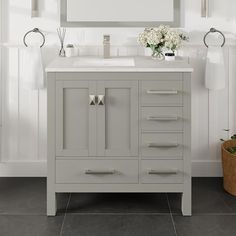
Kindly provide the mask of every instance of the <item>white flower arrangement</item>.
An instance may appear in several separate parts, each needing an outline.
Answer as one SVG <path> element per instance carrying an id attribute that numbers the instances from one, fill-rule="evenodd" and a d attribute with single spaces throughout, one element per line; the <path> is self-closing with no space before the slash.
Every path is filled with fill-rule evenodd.
<path id="1" fill-rule="evenodd" d="M 138 39 L 138 43 L 144 47 L 152 48 L 153 54 L 162 54 L 163 56 L 163 51 L 164 49 L 173 51 L 174 52 L 181 47 L 182 43 L 182 41 L 184 41 L 188 40 L 187 36 L 184 35 L 184 33 L 178 31 L 170 28 L 169 26 L 161 25 L 157 28 L 146 28 L 143 32 L 139 34 Z"/>

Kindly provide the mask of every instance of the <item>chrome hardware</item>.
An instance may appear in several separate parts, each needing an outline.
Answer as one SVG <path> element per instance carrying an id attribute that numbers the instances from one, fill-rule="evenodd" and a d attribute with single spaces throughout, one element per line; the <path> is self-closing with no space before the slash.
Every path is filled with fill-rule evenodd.
<path id="1" fill-rule="evenodd" d="M 150 116 L 146 118 L 148 119 L 146 120 L 153 121 L 177 121 L 178 119 L 178 117 L 176 116 L 160 116 L 156 117 L 152 116 Z"/>
<path id="2" fill-rule="evenodd" d="M 222 38 L 223 36 L 223 41 L 221 45 L 222 48 L 225 44 L 226 42 L 226 40 L 225 35 L 220 31 L 214 28 L 210 28 L 210 31 L 206 33 L 203 40 L 206 47 L 208 48 L 209 47 L 206 41 L 207 36 L 211 33 L 217 33 L 221 34 Z"/>
<path id="3" fill-rule="evenodd" d="M 109 170 L 93 170 L 87 169 L 86 171 L 85 169 L 85 174 L 90 175 L 112 175 L 116 173 L 117 172 L 113 169 Z"/>
<path id="4" fill-rule="evenodd" d="M 179 144 L 173 143 L 149 143 L 148 146 L 150 148 L 174 148 L 179 146 Z"/>
<path id="5" fill-rule="evenodd" d="M 174 169 L 171 169 L 167 170 L 148 170 L 148 174 L 151 175 L 176 175 L 178 172 L 178 170 Z"/>
<path id="6" fill-rule="evenodd" d="M 178 91 L 176 90 L 147 90 L 147 94 L 156 95 L 174 95 L 178 94 Z"/>
<path id="7" fill-rule="evenodd" d="M 104 53 L 103 51 L 104 54 L 104 56 L 103 54 L 104 58 L 110 58 L 110 35 L 104 35 L 103 38 L 103 49 Z"/>
<path id="8" fill-rule="evenodd" d="M 40 47 L 42 48 L 44 46 L 45 42 L 46 41 L 45 36 L 38 28 L 35 28 L 31 30 L 26 33 L 23 38 L 23 42 L 26 47 L 28 47 L 27 43 L 26 42 L 26 38 L 29 34 L 33 33 L 37 33 L 41 35 L 42 37 L 42 43 Z"/>
<path id="9" fill-rule="evenodd" d="M 101 106 L 105 105 L 105 95 L 98 95 L 98 99 L 97 104 Z"/>
<path id="10" fill-rule="evenodd" d="M 96 105 L 96 96 L 94 95 L 89 95 L 89 105 Z"/>
<path id="11" fill-rule="evenodd" d="M 205 18 L 209 17 L 209 0 L 201 0 L 201 16 L 203 17 L 207 17 Z"/>
<path id="12" fill-rule="evenodd" d="M 38 17 L 38 10 L 39 12 L 38 7 L 39 9 L 38 4 L 39 6 L 38 0 L 31 0 L 31 17 Z"/>

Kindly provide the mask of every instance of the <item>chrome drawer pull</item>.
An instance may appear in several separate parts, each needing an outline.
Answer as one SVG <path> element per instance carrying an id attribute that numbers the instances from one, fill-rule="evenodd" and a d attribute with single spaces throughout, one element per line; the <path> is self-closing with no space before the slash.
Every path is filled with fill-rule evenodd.
<path id="1" fill-rule="evenodd" d="M 86 171 L 85 169 L 85 174 L 90 175 L 111 175 L 115 174 L 115 170 L 114 169 L 110 170 L 93 170 L 87 169 Z"/>
<path id="2" fill-rule="evenodd" d="M 156 117 L 154 116 L 150 116 L 146 118 L 148 119 L 146 120 L 153 121 L 177 121 L 178 119 L 178 117 L 176 116 L 160 116 Z"/>
<path id="3" fill-rule="evenodd" d="M 178 91 L 176 90 L 147 90 L 147 94 L 160 95 L 174 95 L 178 94 Z"/>
<path id="4" fill-rule="evenodd" d="M 179 146 L 179 144 L 175 143 L 149 143 L 148 146 L 150 148 L 175 148 Z"/>
<path id="5" fill-rule="evenodd" d="M 148 170 L 148 174 L 151 175 L 176 175 L 178 172 L 179 171 L 175 169 L 172 169 L 168 170 Z"/>

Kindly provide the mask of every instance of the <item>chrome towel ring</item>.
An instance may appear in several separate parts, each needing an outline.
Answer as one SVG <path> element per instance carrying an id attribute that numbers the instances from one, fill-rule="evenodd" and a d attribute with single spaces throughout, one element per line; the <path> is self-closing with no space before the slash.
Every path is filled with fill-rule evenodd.
<path id="1" fill-rule="evenodd" d="M 224 34 L 220 31 L 214 28 L 211 28 L 210 31 L 205 34 L 204 39 L 204 43 L 207 48 L 209 47 L 206 42 L 206 40 L 207 36 L 211 33 L 217 33 L 221 34 L 223 38 L 223 42 L 221 46 L 222 47 L 225 45 L 226 39 Z"/>
<path id="2" fill-rule="evenodd" d="M 43 41 L 40 47 L 43 47 L 45 43 L 45 36 L 38 28 L 34 28 L 34 29 L 27 32 L 24 36 L 23 41 L 25 46 L 28 47 L 27 42 L 26 44 L 26 39 L 27 35 L 33 32 L 34 33 L 38 33 L 42 35 Z"/>

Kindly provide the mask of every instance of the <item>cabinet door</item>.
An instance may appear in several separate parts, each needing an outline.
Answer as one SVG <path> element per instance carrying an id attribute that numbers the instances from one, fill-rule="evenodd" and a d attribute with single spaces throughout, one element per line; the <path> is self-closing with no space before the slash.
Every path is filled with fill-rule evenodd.
<path id="1" fill-rule="evenodd" d="M 82 81 L 58 81 L 56 84 L 56 154 L 58 157 L 71 156 L 91 156 L 96 155 L 96 106 L 89 104 L 90 95 L 96 95 L 96 82 Z"/>
<path id="2" fill-rule="evenodd" d="M 98 97 L 97 114 L 97 150 L 98 156 L 118 156 L 122 157 L 137 156 L 138 154 L 138 81 L 104 81 L 97 83 L 97 93 Z"/>

